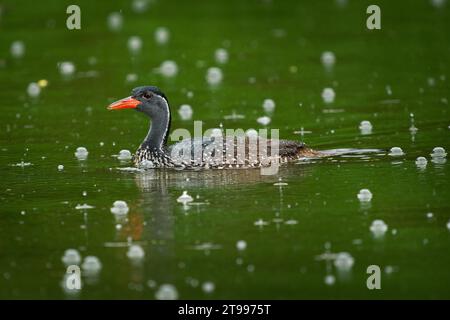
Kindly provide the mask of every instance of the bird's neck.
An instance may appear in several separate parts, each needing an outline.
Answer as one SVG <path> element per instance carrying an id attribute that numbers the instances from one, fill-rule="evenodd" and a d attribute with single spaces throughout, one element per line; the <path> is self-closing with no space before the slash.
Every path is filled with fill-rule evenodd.
<path id="1" fill-rule="evenodd" d="M 167 139 L 169 134 L 171 120 L 171 116 L 169 106 L 167 101 L 161 101 L 161 109 L 164 112 L 159 112 L 153 115 L 150 122 L 150 126 L 149 131 L 141 146 L 153 150 L 163 150 L 167 143 Z"/>

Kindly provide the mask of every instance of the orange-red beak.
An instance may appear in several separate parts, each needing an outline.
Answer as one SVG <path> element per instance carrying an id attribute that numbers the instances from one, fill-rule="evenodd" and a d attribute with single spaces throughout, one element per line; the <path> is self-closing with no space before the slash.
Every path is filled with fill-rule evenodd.
<path id="1" fill-rule="evenodd" d="M 111 104 L 106 108 L 109 110 L 123 109 L 130 108 L 136 108 L 141 102 L 135 99 L 130 96 L 130 97 L 125 98 L 115 102 Z"/>

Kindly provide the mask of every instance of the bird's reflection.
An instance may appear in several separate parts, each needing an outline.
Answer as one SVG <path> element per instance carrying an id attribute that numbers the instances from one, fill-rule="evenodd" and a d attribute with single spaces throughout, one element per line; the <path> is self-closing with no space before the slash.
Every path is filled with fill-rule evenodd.
<path id="1" fill-rule="evenodd" d="M 298 178 L 310 170 L 306 166 L 293 166 L 290 170 L 286 169 L 282 170 L 276 175 L 271 176 L 261 175 L 260 170 L 212 170 L 194 171 L 150 170 L 143 172 L 133 172 L 134 180 L 139 191 L 139 197 L 135 204 L 131 204 L 127 223 L 118 232 L 118 241 L 141 244 L 145 251 L 145 259 L 140 263 L 131 263 L 130 288 L 143 288 L 148 281 L 150 287 L 154 287 L 155 281 L 158 286 L 162 284 L 174 284 L 181 264 L 177 260 L 175 250 L 175 226 L 177 207 L 183 205 L 176 203 L 176 195 L 169 191 L 176 190 L 203 188 L 223 190 L 225 188 L 234 188 L 238 185 L 253 185 L 259 183 L 274 183 L 278 181 L 280 176 L 294 175 Z"/>

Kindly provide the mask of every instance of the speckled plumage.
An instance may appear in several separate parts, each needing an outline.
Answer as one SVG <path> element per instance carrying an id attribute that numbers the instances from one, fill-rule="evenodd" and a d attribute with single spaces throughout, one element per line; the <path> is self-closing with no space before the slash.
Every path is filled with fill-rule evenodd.
<path id="1" fill-rule="evenodd" d="M 168 100 L 158 87 L 150 86 L 144 86 L 133 89 L 131 96 L 112 104 L 110 109 L 132 108 L 147 115 L 152 121 L 150 129 L 146 137 L 134 156 L 133 161 L 137 167 L 148 168 L 200 169 L 205 168 L 223 169 L 228 168 L 250 168 L 270 166 L 273 161 L 280 163 L 297 160 L 306 157 L 315 157 L 318 153 L 307 147 L 303 143 L 294 141 L 266 139 L 261 137 L 254 137 L 236 136 L 226 137 L 219 136 L 189 139 L 171 145 L 167 145 L 171 121 L 171 114 Z M 274 142 L 278 142 L 278 153 L 277 146 Z"/>

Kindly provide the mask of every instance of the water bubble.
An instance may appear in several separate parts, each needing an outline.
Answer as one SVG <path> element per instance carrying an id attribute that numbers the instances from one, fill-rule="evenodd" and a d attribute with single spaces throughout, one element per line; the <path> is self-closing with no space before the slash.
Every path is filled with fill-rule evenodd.
<path id="1" fill-rule="evenodd" d="M 64 170 L 64 165 L 61 164 L 57 166 L 57 169 L 60 171 Z"/>
<path id="2" fill-rule="evenodd" d="M 168 29 L 165 27 L 158 27 L 155 31 L 154 36 L 156 43 L 160 44 L 161 45 L 165 44 L 169 41 L 170 37 L 170 33 Z"/>
<path id="3" fill-rule="evenodd" d="M 193 198 L 186 192 L 188 191 L 183 191 L 183 194 L 179 197 L 177 198 L 177 202 L 185 204 L 189 202 L 192 202 L 193 200 Z"/>
<path id="4" fill-rule="evenodd" d="M 431 212 L 428 212 L 426 215 L 426 216 L 428 219 L 432 219 L 434 216 L 435 215 Z"/>
<path id="5" fill-rule="evenodd" d="M 182 120 L 189 120 L 192 118 L 193 112 L 192 108 L 191 106 L 187 104 L 182 104 L 184 105 L 181 105 L 178 111 L 179 114 Z"/>
<path id="6" fill-rule="evenodd" d="M 215 61 L 220 64 L 224 64 L 228 62 L 228 54 L 227 50 L 222 48 L 218 48 L 214 53 Z"/>
<path id="7" fill-rule="evenodd" d="M 325 284 L 331 286 L 332 284 L 333 286 L 336 280 L 334 276 L 332 275 L 327 275 L 324 280 Z"/>
<path id="8" fill-rule="evenodd" d="M 121 200 L 118 200 L 113 203 L 113 207 L 110 209 L 111 213 L 118 215 L 124 215 L 128 213 L 129 209 L 129 208 L 126 202 Z"/>
<path id="9" fill-rule="evenodd" d="M 11 45 L 10 49 L 11 55 L 15 58 L 20 58 L 24 56 L 25 52 L 25 45 L 23 41 L 14 41 Z"/>
<path id="10" fill-rule="evenodd" d="M 85 147 L 79 147 L 75 150 L 77 151 L 74 153 L 76 158 L 79 160 L 86 160 L 88 156 L 89 153 Z"/>
<path id="11" fill-rule="evenodd" d="M 173 77 L 177 75 L 178 71 L 178 67 L 176 63 L 174 61 L 170 60 L 166 60 L 160 65 L 159 69 L 161 74 L 165 77 Z"/>
<path id="12" fill-rule="evenodd" d="M 242 240 L 239 240 L 238 242 L 237 240 L 236 247 L 239 251 L 242 251 L 246 249 L 247 245 L 246 241 Z"/>
<path id="13" fill-rule="evenodd" d="M 380 237 L 384 235 L 388 229 L 388 227 L 386 223 L 382 220 L 378 219 L 373 221 L 370 227 L 370 231 L 374 234 L 375 237 Z"/>
<path id="14" fill-rule="evenodd" d="M 97 257 L 93 256 L 86 256 L 84 260 L 82 266 L 83 271 L 84 271 L 90 274 L 94 274 L 99 272 L 101 270 L 102 266 L 102 265 L 100 261 Z"/>
<path id="15" fill-rule="evenodd" d="M 335 93 L 334 89 L 330 88 L 324 88 L 321 95 L 324 102 L 327 104 L 333 103 L 335 99 Z"/>
<path id="16" fill-rule="evenodd" d="M 39 96 L 41 91 L 41 89 L 39 85 L 37 83 L 33 82 L 29 84 L 27 88 L 27 92 L 30 97 L 35 98 Z"/>
<path id="17" fill-rule="evenodd" d="M 321 58 L 322 65 L 327 68 L 333 67 L 336 61 L 336 58 L 334 53 L 330 51 L 326 51 L 322 53 Z"/>
<path id="18" fill-rule="evenodd" d="M 204 282 L 202 285 L 202 290 L 206 293 L 212 293 L 215 289 L 215 284 L 212 282 Z"/>
<path id="19" fill-rule="evenodd" d="M 125 149 L 121 150 L 120 151 L 117 158 L 122 161 L 127 161 L 132 159 L 132 155 L 130 151 Z"/>
<path id="20" fill-rule="evenodd" d="M 257 117 L 257 122 L 262 125 L 265 126 L 266 126 L 271 123 L 271 118 L 267 116 L 263 116 L 258 118 Z"/>
<path id="21" fill-rule="evenodd" d="M 371 200 L 373 196 L 370 190 L 368 189 L 361 189 L 357 195 L 357 198 L 362 202 L 367 202 L 371 201 Z"/>
<path id="22" fill-rule="evenodd" d="M 393 156 L 401 156 L 405 154 L 401 148 L 399 147 L 392 147 L 390 150 L 390 151 L 388 155 Z"/>
<path id="23" fill-rule="evenodd" d="M 158 300 L 177 300 L 178 298 L 178 294 L 177 290 L 175 286 L 170 284 L 162 284 L 158 289 L 156 293 L 155 294 L 155 298 Z"/>
<path id="24" fill-rule="evenodd" d="M 447 223 L 447 228 L 450 232 L 450 219 Z"/>
<path id="25" fill-rule="evenodd" d="M 142 41 L 140 37 L 136 36 L 131 36 L 128 40 L 128 48 L 131 53 L 137 53 L 141 50 L 142 46 Z"/>
<path id="26" fill-rule="evenodd" d="M 121 14 L 117 12 L 112 12 L 114 13 L 110 13 L 107 19 L 108 28 L 113 31 L 118 31 L 122 28 L 123 22 L 123 18 Z"/>
<path id="27" fill-rule="evenodd" d="M 68 61 L 64 61 L 64 62 L 59 63 L 58 67 L 59 67 L 60 74 L 64 76 L 70 76 L 74 73 L 76 69 L 75 66 L 72 62 Z"/>
<path id="28" fill-rule="evenodd" d="M 145 253 L 142 247 L 138 245 L 133 245 L 131 246 L 130 246 L 127 253 L 127 257 L 132 260 L 140 260 L 144 258 L 145 254 Z"/>
<path id="29" fill-rule="evenodd" d="M 79 253 L 76 249 L 67 249 L 64 253 L 63 258 L 62 256 L 62 261 L 66 266 L 71 265 L 78 265 L 81 261 L 81 257 Z"/>
<path id="30" fill-rule="evenodd" d="M 372 133 L 372 129 L 373 127 L 370 121 L 364 120 L 365 121 L 361 121 L 359 128 L 361 132 L 361 134 L 365 135 L 368 134 Z"/>
<path id="31" fill-rule="evenodd" d="M 424 157 L 420 156 L 416 159 L 415 163 L 417 167 L 422 168 L 426 167 L 427 165 L 428 160 Z"/>
<path id="32" fill-rule="evenodd" d="M 444 148 L 440 147 L 436 147 L 432 149 L 431 157 L 436 158 L 442 158 L 446 157 L 447 154 Z"/>
<path id="33" fill-rule="evenodd" d="M 349 253 L 345 252 L 341 252 L 339 253 L 338 253 L 335 260 L 334 261 L 334 265 L 338 270 L 343 271 L 348 271 L 352 268 L 354 263 L 354 259 Z"/>
<path id="34" fill-rule="evenodd" d="M 215 85 L 219 84 L 222 80 L 223 79 L 223 75 L 221 69 L 216 67 L 212 67 L 207 69 L 206 80 L 210 85 Z"/>
<path id="35" fill-rule="evenodd" d="M 265 99 L 263 102 L 262 106 L 265 111 L 265 112 L 270 113 L 274 111 L 276 105 L 274 101 L 275 100 L 269 99 Z"/>

